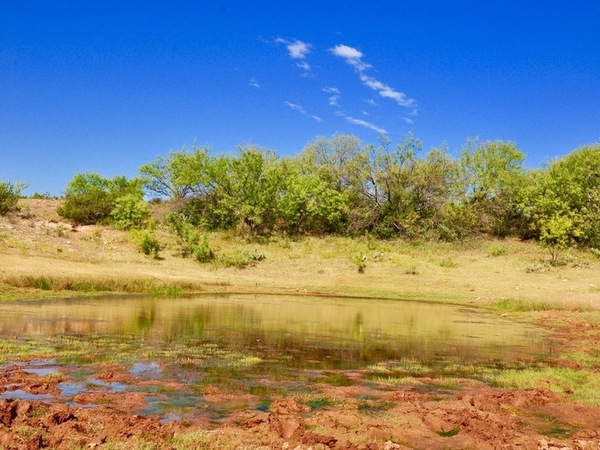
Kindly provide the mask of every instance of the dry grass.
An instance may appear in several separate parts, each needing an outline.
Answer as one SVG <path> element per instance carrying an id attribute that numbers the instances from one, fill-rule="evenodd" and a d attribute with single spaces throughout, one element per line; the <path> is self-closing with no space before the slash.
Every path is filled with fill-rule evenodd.
<path id="1" fill-rule="evenodd" d="M 10 286 L 20 286 L 19 280 L 45 278 L 52 289 L 82 281 L 94 286 L 103 283 L 114 287 L 135 285 L 190 286 L 212 290 L 324 293 L 375 297 L 423 299 L 478 304 L 496 304 L 501 301 L 516 304 L 537 303 L 552 308 L 554 304 L 562 308 L 570 304 L 596 308 L 600 305 L 600 260 L 592 255 L 574 250 L 563 256 L 566 265 L 554 268 L 544 263 L 549 257 L 538 245 L 514 240 L 496 241 L 476 240 L 465 243 L 409 243 L 401 241 L 377 241 L 329 236 L 321 238 L 309 237 L 299 239 L 277 238 L 251 243 L 231 233 L 210 234 L 209 240 L 218 257 L 243 250 L 264 254 L 267 258 L 244 270 L 215 263 L 202 264 L 176 256 L 176 247 L 165 232 L 158 234 L 164 247 L 159 261 L 141 255 L 126 233 L 103 227 L 81 227 L 74 230 L 67 224 L 60 222 L 54 212 L 56 201 L 27 201 L 24 207 L 27 213 L 20 216 L 0 218 L 0 282 L 0 296 L 13 293 Z M 356 254 L 364 255 L 364 273 L 357 272 Z"/>

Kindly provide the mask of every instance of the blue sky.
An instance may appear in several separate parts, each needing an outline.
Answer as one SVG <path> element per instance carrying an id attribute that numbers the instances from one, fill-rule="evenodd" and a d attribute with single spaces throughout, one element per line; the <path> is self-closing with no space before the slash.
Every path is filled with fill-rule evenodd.
<path id="1" fill-rule="evenodd" d="M 118 175 L 135 176 L 138 168 L 156 157 L 192 144 L 209 146 L 214 153 L 227 153 L 249 144 L 271 149 L 281 156 L 296 154 L 319 135 L 354 134 L 365 143 L 377 143 L 379 132 L 385 132 L 395 144 L 411 131 L 428 149 L 446 142 L 450 152 L 456 156 L 467 138 L 512 140 L 527 156 L 526 165 L 536 168 L 582 145 L 600 141 L 600 1 L 378 1 L 118 1 L 49 1 L 1 0 L 0 5 L 0 180 L 28 183 L 27 193 L 46 192 L 59 196 L 75 173 L 95 171 L 109 178 Z"/>

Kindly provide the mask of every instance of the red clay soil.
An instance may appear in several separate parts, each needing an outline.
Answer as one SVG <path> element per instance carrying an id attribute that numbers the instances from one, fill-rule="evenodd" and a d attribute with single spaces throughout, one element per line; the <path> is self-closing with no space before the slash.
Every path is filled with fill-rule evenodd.
<path id="1" fill-rule="evenodd" d="M 16 391 L 36 395 L 51 394 L 53 400 L 24 400 L 6 398 L 0 401 L 0 449 L 36 449 L 129 448 L 198 448 L 193 445 L 177 444 L 172 437 L 205 429 L 209 445 L 201 448 L 354 449 L 594 449 L 600 448 L 600 409 L 571 403 L 563 396 L 544 390 L 495 389 L 476 382 L 466 382 L 460 390 L 438 394 L 408 386 L 376 388 L 364 386 L 314 386 L 328 402 L 312 409 L 304 399 L 293 396 L 276 398 L 265 412 L 242 407 L 217 423 L 211 422 L 199 412 L 196 419 L 164 423 L 159 416 L 140 414 L 145 402 L 144 396 L 136 392 L 80 394 L 71 405 L 55 400 L 60 398 L 58 383 L 65 381 L 65 376 L 41 376 L 24 372 L 19 365 L 0 370 L 0 393 L 5 397 Z M 212 402 L 231 402 L 233 394 L 221 394 L 216 387 L 206 391 L 206 398 Z M 119 379 L 130 375 L 111 372 L 98 375 L 105 378 Z M 424 378 L 421 387 L 428 384 Z"/>

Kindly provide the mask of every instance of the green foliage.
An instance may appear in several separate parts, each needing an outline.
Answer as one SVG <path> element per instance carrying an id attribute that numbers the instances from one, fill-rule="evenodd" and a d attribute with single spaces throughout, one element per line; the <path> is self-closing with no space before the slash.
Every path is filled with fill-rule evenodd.
<path id="1" fill-rule="evenodd" d="M 540 243 L 550 251 L 552 265 L 557 265 L 559 252 L 569 247 L 573 242 L 574 238 L 580 234 L 579 230 L 575 229 L 574 222 L 568 217 L 556 215 L 548 218 L 544 218 L 541 222 Z"/>
<path id="2" fill-rule="evenodd" d="M 494 141 L 487 141 L 480 143 L 476 140 L 468 140 L 460 156 L 460 175 L 458 189 L 463 202 L 470 205 L 476 217 L 479 230 L 501 237 L 509 235 L 519 222 L 517 205 L 521 190 L 524 186 L 523 179 L 525 175 L 522 166 L 525 157 L 512 142 Z"/>
<path id="3" fill-rule="evenodd" d="M 152 257 L 154 259 L 160 259 L 159 253 L 161 249 L 160 244 L 153 230 L 146 229 L 134 232 L 133 237 L 134 242 L 138 245 L 139 250 L 145 255 Z"/>
<path id="4" fill-rule="evenodd" d="M 446 268 L 453 268 L 458 266 L 458 264 L 452 257 L 448 256 L 448 257 L 443 258 L 440 263 L 440 266 Z"/>
<path id="5" fill-rule="evenodd" d="M 277 233 L 288 235 L 334 233 L 357 235 L 367 234 L 380 238 L 463 240 L 476 234 L 489 234 L 500 237 L 512 235 L 538 239 L 549 248 L 560 249 L 573 244 L 600 247 L 600 197 L 600 145 L 585 147 L 539 171 L 524 171 L 523 166 L 524 156 L 512 142 L 467 140 L 459 158 L 451 158 L 444 144 L 423 154 L 423 143 L 409 133 L 395 148 L 385 136 L 381 138 L 378 146 L 364 145 L 354 136 L 319 137 L 308 145 L 298 157 L 278 158 L 271 152 L 251 147 L 241 149 L 237 155 L 211 155 L 206 148 L 181 149 L 140 168 L 141 181 L 147 192 L 171 200 L 175 210 L 196 230 L 237 230 L 253 240 Z M 113 212 L 118 226 L 129 227 L 141 222 L 132 202 L 123 202 L 122 210 Z M 91 204 L 100 210 L 106 202 L 114 207 L 116 198 L 109 187 L 100 185 L 100 189 L 90 189 Z M 181 230 L 178 235 L 183 243 L 194 240 L 194 232 Z M 571 222 L 569 226 L 559 226 L 556 217 L 565 217 Z M 193 253 L 184 243 L 184 255 Z"/>
<path id="6" fill-rule="evenodd" d="M 355 253 L 353 257 L 353 261 L 356 267 L 357 267 L 358 273 L 364 273 L 365 270 L 367 265 L 366 262 L 367 258 L 365 254 L 364 253 L 359 251 L 360 252 Z"/>
<path id="7" fill-rule="evenodd" d="M 141 180 L 129 180 L 121 176 L 110 179 L 105 178 L 96 173 L 83 173 L 76 175 L 69 183 L 66 190 L 64 203 L 58 209 L 58 214 L 62 217 L 72 221 L 77 224 L 93 224 L 107 222 L 110 218 L 112 212 L 116 205 L 117 199 L 127 196 L 132 196 L 141 200 L 143 195 L 141 188 Z"/>
<path id="8" fill-rule="evenodd" d="M 343 230 L 347 215 L 347 199 L 345 195 L 329 186 L 327 182 L 316 174 L 313 167 L 304 160 L 297 159 L 283 162 L 280 166 L 283 179 L 283 189 L 278 204 L 278 214 L 281 220 L 278 227 L 289 234 L 295 234 L 307 232 L 319 233 L 332 232 L 339 232 Z"/>
<path id="9" fill-rule="evenodd" d="M 184 149 L 170 153 L 166 159 L 159 156 L 154 162 L 143 165 L 139 170 L 144 188 L 151 193 L 156 195 L 160 198 L 166 198 L 174 200 L 180 200 L 208 192 L 210 181 L 211 160 L 208 154 L 208 147 L 195 147 L 190 150 Z"/>
<path id="10" fill-rule="evenodd" d="M 29 197 L 32 199 L 43 199 L 48 200 L 52 199 L 53 200 L 58 199 L 58 197 L 54 196 L 47 192 L 41 193 L 36 192 Z"/>
<path id="11" fill-rule="evenodd" d="M 600 144 L 579 148 L 565 157 L 552 163 L 546 170 L 541 170 L 534 173 L 534 183 L 523 202 L 523 208 L 528 220 L 531 235 L 554 247 L 564 247 L 575 243 L 593 247 L 600 247 L 600 230 L 597 225 L 600 221 Z"/>
<path id="12" fill-rule="evenodd" d="M 140 229 L 147 225 L 150 215 L 150 211 L 145 201 L 138 196 L 133 194 L 127 194 L 127 195 L 117 198 L 114 203 L 114 207 L 111 212 L 110 216 L 115 227 L 122 230 Z"/>
<path id="13" fill-rule="evenodd" d="M 185 258 L 192 257 L 199 262 L 207 262 L 213 260 L 215 256 L 213 251 L 209 245 L 207 236 L 201 233 L 199 229 L 189 222 L 182 214 L 172 213 L 167 218 L 171 232 L 174 234 L 180 247 L 181 256 Z"/>
<path id="14" fill-rule="evenodd" d="M 252 251 L 244 249 L 234 252 L 233 254 L 222 257 L 219 262 L 226 267 L 235 267 L 241 269 L 254 265 L 258 262 L 263 260 L 266 258 L 266 254 L 256 251 L 257 250 Z"/>
<path id="15" fill-rule="evenodd" d="M 21 183 L 14 184 L 10 182 L 0 182 L 0 215 L 4 215 L 15 209 L 16 209 L 18 201 L 21 195 L 21 191 L 27 186 Z"/>
<path id="16" fill-rule="evenodd" d="M 498 243 L 494 243 L 489 247 L 487 252 L 489 256 L 496 257 L 498 257 L 506 254 L 507 252 L 507 247 L 504 245 Z"/>

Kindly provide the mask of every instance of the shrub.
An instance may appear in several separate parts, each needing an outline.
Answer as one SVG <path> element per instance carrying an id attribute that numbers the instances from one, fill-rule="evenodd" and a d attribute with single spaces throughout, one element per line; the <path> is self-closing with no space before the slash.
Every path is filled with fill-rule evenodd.
<path id="1" fill-rule="evenodd" d="M 259 261 L 266 259 L 266 255 L 257 251 L 242 250 L 236 252 L 232 255 L 221 259 L 222 264 L 227 267 L 235 267 L 240 269 L 255 265 Z"/>
<path id="2" fill-rule="evenodd" d="M 448 257 L 443 258 L 440 263 L 440 266 L 446 268 L 453 268 L 458 266 L 458 264 L 452 257 L 448 256 Z"/>
<path id="3" fill-rule="evenodd" d="M 128 194 L 115 200 L 115 206 L 110 215 L 115 226 L 116 227 L 123 230 L 136 229 L 141 229 L 146 225 L 150 216 L 150 212 L 147 204 L 140 198 L 136 195 L 132 194 Z"/>
<path id="4" fill-rule="evenodd" d="M 353 261 L 357 268 L 359 274 L 360 273 L 363 274 L 366 268 L 366 259 L 367 259 L 365 254 L 361 252 L 357 252 L 353 257 Z"/>
<path id="5" fill-rule="evenodd" d="M 167 218 L 171 232 L 174 234 L 180 247 L 181 256 L 185 258 L 189 257 L 193 257 L 199 262 L 207 262 L 214 259 L 214 253 L 210 247 L 206 235 L 201 235 L 200 230 L 186 220 L 183 214 L 171 213 Z"/>
<path id="6" fill-rule="evenodd" d="M 20 183 L 16 184 L 13 184 L 9 182 L 0 182 L 0 215 L 4 215 L 11 211 L 15 209 L 18 201 L 20 197 L 21 192 L 25 187 L 25 185 Z"/>
<path id="7" fill-rule="evenodd" d="M 94 224 L 104 222 L 109 220 L 119 198 L 132 196 L 140 200 L 143 198 L 140 181 L 135 179 L 129 180 L 124 177 L 116 177 L 112 179 L 105 178 L 95 173 L 85 173 L 76 175 L 69 183 L 66 190 L 64 203 L 58 209 L 58 215 L 77 224 Z"/>
<path id="8" fill-rule="evenodd" d="M 207 236 L 205 235 L 198 238 L 192 248 L 192 253 L 195 259 L 199 262 L 208 262 L 214 259 L 214 253 L 210 247 L 208 241 Z"/>
<path id="9" fill-rule="evenodd" d="M 488 255 L 494 257 L 496 257 L 504 255 L 508 252 L 506 246 L 497 243 L 493 243 L 489 248 L 488 251 Z"/>
<path id="10" fill-rule="evenodd" d="M 159 259 L 160 244 L 153 231 L 151 230 L 143 230 L 134 234 L 134 240 L 137 244 L 139 249 L 142 253 L 155 259 Z"/>

